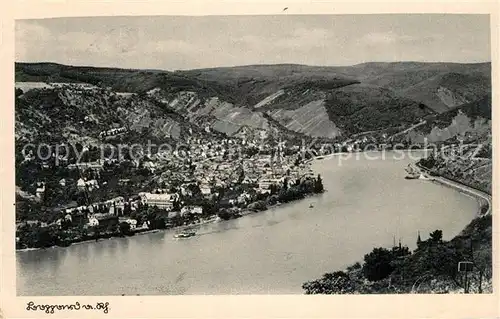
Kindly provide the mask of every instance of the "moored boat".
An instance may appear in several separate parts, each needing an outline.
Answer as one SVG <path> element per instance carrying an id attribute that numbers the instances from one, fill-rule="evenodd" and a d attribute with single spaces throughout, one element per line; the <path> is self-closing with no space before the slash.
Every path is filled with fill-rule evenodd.
<path id="1" fill-rule="evenodd" d="M 405 169 L 408 174 L 406 177 L 405 175 L 405 179 L 419 179 L 421 176 L 422 175 L 419 170 L 414 168 L 413 165 L 409 164 L 408 163 L 408 167 Z"/>
<path id="2" fill-rule="evenodd" d="M 406 176 L 405 175 L 405 179 L 419 179 L 420 177 L 420 175 L 418 174 L 411 174 Z"/>

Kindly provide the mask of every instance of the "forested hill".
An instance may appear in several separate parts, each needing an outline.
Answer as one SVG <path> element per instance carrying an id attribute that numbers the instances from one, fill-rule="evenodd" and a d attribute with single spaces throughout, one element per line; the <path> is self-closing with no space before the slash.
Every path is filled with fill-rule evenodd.
<path id="1" fill-rule="evenodd" d="M 257 65 L 177 71 L 143 70 L 70 66 L 52 63 L 16 63 L 16 82 L 61 83 L 73 82 L 90 84 L 117 92 L 145 94 L 171 107 L 197 125 L 209 126 L 218 131 L 231 135 L 244 127 L 266 131 L 272 122 L 289 131 L 309 136 L 327 138 L 346 137 L 364 132 L 391 128 L 395 131 L 400 131 L 429 116 L 447 112 L 481 100 L 491 92 L 491 63 L 470 64 L 399 62 L 394 63 L 367 63 L 344 67 L 326 67 L 289 64 L 271 65 Z"/>

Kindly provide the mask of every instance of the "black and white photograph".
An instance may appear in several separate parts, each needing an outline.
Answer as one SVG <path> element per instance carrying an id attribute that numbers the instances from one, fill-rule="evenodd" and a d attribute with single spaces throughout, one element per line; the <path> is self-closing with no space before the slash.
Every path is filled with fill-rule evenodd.
<path id="1" fill-rule="evenodd" d="M 489 14 L 299 14 L 292 3 L 265 15 L 185 15 L 57 17 L 15 20 L 14 112 L 15 198 L 15 279 L 17 296 L 290 295 L 493 294 L 492 212 L 493 172 L 491 31 Z M 36 309 L 36 301 L 26 307 Z"/>

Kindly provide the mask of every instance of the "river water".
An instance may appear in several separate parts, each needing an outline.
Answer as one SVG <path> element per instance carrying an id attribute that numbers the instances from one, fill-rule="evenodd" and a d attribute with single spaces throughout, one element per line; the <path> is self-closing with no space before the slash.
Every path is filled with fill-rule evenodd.
<path id="1" fill-rule="evenodd" d="M 362 156 L 340 161 L 338 156 L 313 162 L 313 169 L 322 175 L 327 192 L 304 200 L 279 206 L 265 212 L 249 215 L 236 220 L 204 225 L 198 231 L 198 236 L 182 240 L 173 240 L 173 231 L 161 232 L 73 245 L 69 247 L 17 252 L 17 287 L 19 295 L 122 295 L 210 294 L 302 294 L 301 285 L 306 281 L 318 278 L 324 273 L 342 269 L 357 261 L 362 261 L 364 255 L 376 247 L 391 247 L 394 238 L 413 249 L 416 245 L 417 231 L 424 240 L 432 230 L 441 229 L 445 240 L 457 235 L 476 214 L 479 205 L 475 200 L 450 188 L 422 180 L 404 180 L 405 168 L 411 159 L 396 160 L 393 153 L 387 153 L 385 159 L 370 160 Z"/>

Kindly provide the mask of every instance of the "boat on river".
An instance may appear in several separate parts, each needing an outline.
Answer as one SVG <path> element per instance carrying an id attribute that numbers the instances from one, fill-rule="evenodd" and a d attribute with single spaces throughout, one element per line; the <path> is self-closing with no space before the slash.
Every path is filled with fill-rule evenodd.
<path id="1" fill-rule="evenodd" d="M 409 175 L 405 176 L 405 179 L 418 179 L 423 175 L 419 172 L 420 171 L 416 169 L 410 164 L 407 165 L 409 166 L 405 169 L 408 174 Z"/>
<path id="2" fill-rule="evenodd" d="M 181 232 L 183 233 L 176 234 L 175 233 L 174 238 L 179 239 L 183 238 L 187 238 L 195 236 L 197 234 L 194 232 Z"/>
<path id="3" fill-rule="evenodd" d="M 412 174 L 405 176 L 405 179 L 418 179 L 422 176 L 419 174 Z"/>

